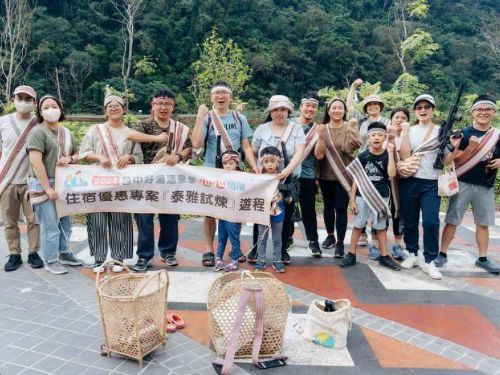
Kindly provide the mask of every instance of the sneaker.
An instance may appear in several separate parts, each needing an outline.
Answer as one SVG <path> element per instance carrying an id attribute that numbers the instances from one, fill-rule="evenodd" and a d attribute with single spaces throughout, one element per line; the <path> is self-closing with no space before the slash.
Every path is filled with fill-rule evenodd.
<path id="1" fill-rule="evenodd" d="M 34 270 L 35 269 L 41 268 L 45 265 L 44 264 L 42 260 L 39 256 L 37 252 L 33 252 L 28 254 L 28 262 Z"/>
<path id="2" fill-rule="evenodd" d="M 214 271 L 220 271 L 224 269 L 225 267 L 225 265 L 222 259 L 220 258 L 216 258 L 215 264 L 214 267 Z"/>
<path id="3" fill-rule="evenodd" d="M 444 257 L 440 255 L 438 255 L 434 260 L 436 267 L 441 268 L 447 263 L 447 257 Z"/>
<path id="4" fill-rule="evenodd" d="M 153 260 L 153 258 L 144 258 L 140 257 L 134 266 L 133 269 L 135 272 L 145 272 L 151 264 Z"/>
<path id="5" fill-rule="evenodd" d="M 423 272 L 427 273 L 432 279 L 442 279 L 442 276 L 440 272 L 433 261 L 429 262 L 431 263 L 421 263 L 420 266 Z"/>
<path id="6" fill-rule="evenodd" d="M 336 239 L 334 235 L 329 234 L 325 240 L 322 243 L 321 247 L 324 249 L 328 249 L 332 248 L 335 244 L 336 243 Z"/>
<path id="7" fill-rule="evenodd" d="M 100 262 L 96 262 L 92 268 L 93 272 L 97 274 L 98 273 L 103 273 L 105 270 L 104 266 Z"/>
<path id="8" fill-rule="evenodd" d="M 5 265 L 4 268 L 5 271 L 8 272 L 17 270 L 23 262 L 20 254 L 10 254 L 9 257 L 9 259 Z"/>
<path id="9" fill-rule="evenodd" d="M 112 272 L 117 273 L 119 273 L 123 271 L 124 269 L 121 265 L 115 264 L 112 267 Z"/>
<path id="10" fill-rule="evenodd" d="M 400 264 L 401 267 L 405 269 L 411 269 L 416 266 L 418 262 L 418 258 L 414 253 L 410 253 L 406 259 Z"/>
<path id="11" fill-rule="evenodd" d="M 266 263 L 264 259 L 258 259 L 256 262 L 255 267 L 255 271 L 263 271 L 265 269 L 266 265 Z"/>
<path id="12" fill-rule="evenodd" d="M 272 266 L 276 271 L 276 272 L 280 273 L 284 273 L 285 271 L 285 266 L 283 262 L 281 261 L 273 261 Z"/>
<path id="13" fill-rule="evenodd" d="M 249 263 L 255 263 L 257 260 L 257 250 L 255 246 L 248 254 L 247 259 Z"/>
<path id="14" fill-rule="evenodd" d="M 294 245 L 293 238 L 291 237 L 289 237 L 287 241 L 286 250 L 287 250 L 291 249 Z"/>
<path id="15" fill-rule="evenodd" d="M 80 266 L 84 263 L 78 259 L 70 252 L 66 252 L 64 253 L 59 253 L 59 261 L 62 265 L 79 266 Z"/>
<path id="16" fill-rule="evenodd" d="M 45 263 L 44 268 L 46 270 L 54 274 L 58 275 L 65 274 L 67 273 L 67 269 L 58 261 L 56 261 L 52 263 Z"/>
<path id="17" fill-rule="evenodd" d="M 370 245 L 368 249 L 370 259 L 378 260 L 380 256 L 380 252 L 378 248 L 376 246 L 372 245 Z"/>
<path id="18" fill-rule="evenodd" d="M 344 244 L 342 243 L 338 243 L 335 245 L 335 249 L 334 256 L 336 258 L 344 258 Z"/>
<path id="19" fill-rule="evenodd" d="M 340 263 L 340 267 L 345 268 L 352 266 L 356 264 L 356 254 L 350 252 L 349 251 L 345 257 L 344 257 Z"/>
<path id="20" fill-rule="evenodd" d="M 400 265 L 399 265 L 391 259 L 391 257 L 387 255 L 388 256 L 380 256 L 379 259 L 379 264 L 385 267 L 387 267 L 395 271 L 400 271 L 401 269 Z"/>
<path id="21" fill-rule="evenodd" d="M 475 266 L 479 267 L 491 273 L 495 274 L 499 274 L 500 272 L 500 266 L 493 261 L 488 259 L 482 263 L 478 258 L 475 263 Z"/>
<path id="22" fill-rule="evenodd" d="M 286 251 L 282 251 L 281 260 L 284 264 L 290 264 L 290 256 L 288 252 L 288 251 L 284 250 Z"/>
<path id="23" fill-rule="evenodd" d="M 318 258 L 322 256 L 322 252 L 317 241 L 310 241 L 308 247 L 311 252 L 312 256 Z"/>
<path id="24" fill-rule="evenodd" d="M 404 260 L 406 256 L 406 255 L 403 248 L 399 245 L 394 245 L 392 248 L 393 257 L 398 260 Z"/>
<path id="25" fill-rule="evenodd" d="M 358 246 L 367 246 L 368 244 L 368 237 L 366 233 L 362 233 L 358 241 Z"/>
<path id="26" fill-rule="evenodd" d="M 234 260 L 224 267 L 224 271 L 228 272 L 237 271 L 239 270 L 239 264 L 238 260 Z"/>
<path id="27" fill-rule="evenodd" d="M 165 256 L 164 260 L 167 266 L 177 266 L 177 264 L 178 264 L 175 256 L 171 255 L 166 257 Z"/>

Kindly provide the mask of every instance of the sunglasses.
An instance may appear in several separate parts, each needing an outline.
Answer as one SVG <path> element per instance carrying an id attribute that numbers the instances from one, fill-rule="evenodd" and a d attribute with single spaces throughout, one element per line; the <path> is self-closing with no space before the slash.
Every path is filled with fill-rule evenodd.
<path id="1" fill-rule="evenodd" d="M 415 109 L 416 110 L 428 110 L 432 108 L 434 108 L 430 105 L 424 105 L 420 106 L 416 106 Z"/>

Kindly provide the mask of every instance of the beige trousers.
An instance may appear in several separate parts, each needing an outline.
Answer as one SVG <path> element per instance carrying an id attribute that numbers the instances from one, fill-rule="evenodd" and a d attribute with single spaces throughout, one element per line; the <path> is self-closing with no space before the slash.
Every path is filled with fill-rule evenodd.
<path id="1" fill-rule="evenodd" d="M 39 226 L 36 221 L 35 215 L 30 204 L 26 199 L 27 185 L 23 184 L 9 184 L 0 197 L 0 205 L 3 212 L 4 220 L 4 231 L 6 240 L 11 254 L 20 254 L 21 250 L 20 231 L 18 222 L 20 213 L 21 208 L 27 220 L 28 227 L 27 231 L 29 252 L 35 252 L 39 250 L 39 237 L 40 235 Z"/>

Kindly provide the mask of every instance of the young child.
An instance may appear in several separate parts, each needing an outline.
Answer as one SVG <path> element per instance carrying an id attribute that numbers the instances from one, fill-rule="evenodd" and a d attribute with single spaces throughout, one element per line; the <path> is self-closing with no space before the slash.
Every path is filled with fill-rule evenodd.
<path id="1" fill-rule="evenodd" d="M 218 222 L 218 242 L 217 255 L 214 267 L 214 271 L 219 271 L 223 270 L 228 271 L 237 271 L 239 268 L 239 260 L 241 256 L 240 243 L 241 223 L 234 223 L 219 219 Z M 240 156 L 238 152 L 230 150 L 223 153 L 221 157 L 222 161 L 223 169 L 228 170 L 236 170 L 240 171 Z M 230 240 L 232 249 L 231 254 L 232 260 L 229 264 L 225 265 L 223 260 L 224 252 L 228 238 Z"/>
<path id="2" fill-rule="evenodd" d="M 285 272 L 285 266 L 281 259 L 282 236 L 282 232 L 284 217 L 284 211 L 285 207 L 282 195 L 278 192 L 273 202 L 273 208 L 271 214 L 271 222 L 270 229 L 272 232 L 273 254 L 273 260 L 272 267 L 279 273 Z M 273 174 L 278 174 L 281 157 L 281 152 L 275 147 L 270 146 L 262 149 L 260 156 L 263 166 L 262 173 Z M 264 271 L 266 264 L 266 249 L 269 229 L 268 226 L 258 224 L 258 238 L 257 261 L 255 267 L 255 271 Z"/>
<path id="3" fill-rule="evenodd" d="M 385 150 L 383 146 L 387 138 L 387 130 L 385 124 L 378 122 L 373 122 L 368 127 L 368 142 L 369 148 L 363 152 L 349 165 L 348 169 L 355 181 L 351 189 L 350 202 L 351 208 L 354 214 L 353 228 L 349 253 L 341 260 L 340 267 L 349 267 L 356 264 L 356 249 L 362 230 L 368 221 L 372 221 L 372 228 L 376 230 L 380 248 L 379 264 L 394 270 L 400 270 L 399 265 L 393 261 L 388 254 L 387 245 L 386 221 L 389 214 L 388 204 L 390 195 L 389 178 L 395 176 L 396 168 L 393 151 L 395 146 L 389 142 Z"/>

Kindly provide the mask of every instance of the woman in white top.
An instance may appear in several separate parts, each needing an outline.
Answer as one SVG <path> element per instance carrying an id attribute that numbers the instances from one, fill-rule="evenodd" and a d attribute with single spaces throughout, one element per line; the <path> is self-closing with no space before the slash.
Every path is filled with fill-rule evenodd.
<path id="1" fill-rule="evenodd" d="M 140 145 L 128 140 L 131 130 L 125 124 L 123 118 L 125 111 L 123 98 L 115 95 L 107 95 L 104 101 L 104 106 L 107 119 L 105 123 L 92 126 L 85 135 L 80 148 L 80 158 L 88 162 L 100 165 L 105 168 L 124 168 L 129 164 L 143 164 L 143 155 Z M 133 257 L 133 231 L 131 214 L 118 212 L 99 212 L 87 214 L 87 228 L 89 245 L 91 253 L 95 258 L 94 272 L 103 271 L 102 263 L 106 260 L 108 249 L 108 240 L 111 251 L 111 257 L 116 260 L 122 261 Z M 113 272 L 120 272 L 124 269 L 116 264 L 113 268 Z"/>
<path id="2" fill-rule="evenodd" d="M 406 160 L 416 151 L 421 154 L 420 164 L 414 176 L 399 179 L 400 198 L 404 203 L 401 208 L 401 212 L 404 225 L 403 232 L 406 248 L 410 253 L 406 260 L 401 263 L 402 268 L 410 269 L 418 263 L 420 211 L 422 214 L 423 238 L 424 252 L 424 262 L 420 264 L 421 269 L 433 279 L 438 279 L 442 277 L 434 262 L 439 252 L 439 232 L 440 222 L 439 218 L 440 198 L 438 194 L 438 178 L 440 171 L 433 168 L 438 152 L 439 140 L 438 142 L 439 126 L 435 125 L 432 118 L 435 108 L 435 100 L 431 95 L 423 94 L 415 99 L 413 108 L 417 119 L 417 124 L 411 127 L 407 123 L 403 124 L 401 147 L 399 153 L 401 159 Z M 455 155 L 455 151 L 445 156 L 445 163 L 451 162 Z M 461 140 L 451 138 L 451 143 L 455 150 Z"/>

